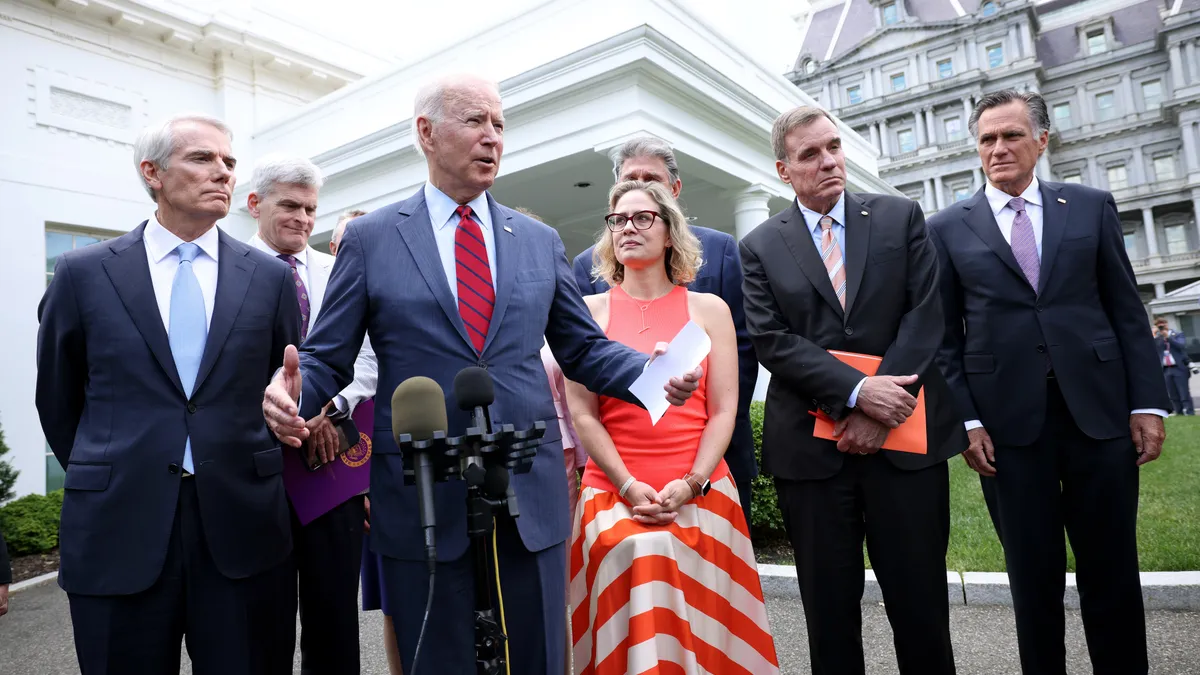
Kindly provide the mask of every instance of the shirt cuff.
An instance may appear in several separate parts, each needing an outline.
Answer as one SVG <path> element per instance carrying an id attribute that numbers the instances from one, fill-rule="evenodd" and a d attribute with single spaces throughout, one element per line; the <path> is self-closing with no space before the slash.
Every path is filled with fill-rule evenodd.
<path id="1" fill-rule="evenodd" d="M 335 410 L 329 417 L 335 421 L 342 419 L 350 415 L 350 411 L 348 401 L 340 394 L 334 396 L 333 402 Z"/>
<path id="2" fill-rule="evenodd" d="M 1152 414 L 1157 415 L 1161 417 L 1168 417 L 1168 413 L 1166 410 L 1156 409 L 1136 409 L 1132 410 L 1130 414 Z"/>
<path id="3" fill-rule="evenodd" d="M 965 422 L 965 429 L 968 431 L 978 428 L 982 428 L 984 426 L 980 420 L 970 420 Z"/>
<path id="4" fill-rule="evenodd" d="M 848 407 L 853 409 L 856 405 L 857 399 L 861 388 L 868 379 L 865 377 L 861 379 L 852 392 L 848 400 Z"/>

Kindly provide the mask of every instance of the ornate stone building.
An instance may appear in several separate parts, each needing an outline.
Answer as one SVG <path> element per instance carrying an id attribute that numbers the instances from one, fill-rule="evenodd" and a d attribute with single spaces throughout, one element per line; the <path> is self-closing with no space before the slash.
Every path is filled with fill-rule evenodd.
<path id="1" fill-rule="evenodd" d="M 1008 87 L 1042 92 L 1051 108 L 1051 144 L 1037 171 L 1043 179 L 1081 183 L 1112 191 L 1120 211 L 1127 249 L 1150 312 L 1166 312 L 1189 336 L 1193 352 L 1200 352 L 1200 318 L 1196 312 L 1200 289 L 1182 303 L 1176 292 L 1200 278 L 1200 111 L 1200 0 L 1052 0 L 1048 3 L 1023 0 L 819 0 L 814 5 L 797 64 L 789 78 L 871 142 L 880 154 L 880 175 L 931 213 L 970 195 L 982 186 L 983 175 L 966 124 L 975 101 L 986 92 Z"/>

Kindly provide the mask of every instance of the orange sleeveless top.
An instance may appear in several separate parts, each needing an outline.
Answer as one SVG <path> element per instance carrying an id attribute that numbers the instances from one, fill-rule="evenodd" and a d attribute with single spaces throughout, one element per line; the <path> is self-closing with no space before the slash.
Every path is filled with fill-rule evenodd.
<path id="1" fill-rule="evenodd" d="M 652 425 L 649 414 L 645 409 L 618 399 L 599 396 L 600 420 L 612 439 L 625 466 L 636 479 L 660 491 L 669 482 L 682 477 L 692 469 L 707 420 L 706 372 L 697 389 L 683 406 L 672 406 L 656 425 Z M 649 302 L 634 300 L 618 286 L 609 291 L 609 321 L 606 333 L 609 338 L 647 354 L 652 353 L 657 342 L 670 342 L 690 319 L 687 287 L 677 286 L 665 296 Z M 583 478 L 585 486 L 615 493 L 619 490 L 596 463 L 589 458 Z M 729 473 L 723 458 L 709 479 L 715 482 Z M 707 358 L 701 363 L 707 372 Z"/>

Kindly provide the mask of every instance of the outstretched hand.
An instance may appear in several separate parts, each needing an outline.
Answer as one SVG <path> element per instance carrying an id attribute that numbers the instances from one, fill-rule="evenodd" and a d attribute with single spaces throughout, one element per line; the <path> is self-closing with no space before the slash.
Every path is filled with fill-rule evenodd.
<path id="1" fill-rule="evenodd" d="M 664 388 L 668 402 L 675 406 L 682 406 L 692 395 L 699 386 L 699 382 L 703 374 L 703 368 L 699 366 L 683 376 L 671 378 Z M 649 362 L 652 363 L 656 357 L 666 354 L 668 348 L 668 342 L 657 342 Z"/>
<path id="2" fill-rule="evenodd" d="M 302 382 L 299 367 L 298 351 L 294 345 L 288 345 L 285 349 L 283 367 L 276 374 L 264 392 L 263 414 L 269 428 L 281 442 L 292 447 L 299 448 L 310 433 L 303 419 L 299 417 L 297 403 L 300 395 Z"/>

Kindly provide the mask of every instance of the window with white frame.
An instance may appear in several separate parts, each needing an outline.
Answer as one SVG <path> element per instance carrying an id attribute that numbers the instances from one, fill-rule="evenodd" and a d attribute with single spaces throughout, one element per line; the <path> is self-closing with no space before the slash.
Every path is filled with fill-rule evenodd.
<path id="1" fill-rule="evenodd" d="M 1177 224 L 1164 227 L 1164 232 L 1166 243 L 1166 254 L 1173 255 L 1187 253 L 1189 249 L 1187 238 L 1187 228 L 1182 224 Z"/>
<path id="2" fill-rule="evenodd" d="M 1067 183 L 1082 184 L 1082 179 L 1081 172 L 1077 171 L 1070 171 L 1062 175 L 1062 182 Z"/>
<path id="3" fill-rule="evenodd" d="M 953 189 L 953 200 L 956 202 L 969 198 L 972 194 L 970 186 L 965 184 L 956 186 Z"/>
<path id="4" fill-rule="evenodd" d="M 1135 230 L 1127 230 L 1123 232 L 1124 247 L 1129 258 L 1135 260 L 1139 259 L 1142 257 L 1138 249 L 1137 240 L 1137 235 Z"/>
<path id="5" fill-rule="evenodd" d="M 1053 105 L 1053 123 L 1056 128 L 1060 130 L 1070 129 L 1072 127 L 1071 104 L 1068 102 L 1064 102 Z"/>
<path id="6" fill-rule="evenodd" d="M 1164 154 L 1153 157 L 1153 167 L 1156 180 L 1161 181 L 1171 180 L 1176 178 L 1176 163 L 1173 155 L 1169 154 Z"/>
<path id="7" fill-rule="evenodd" d="M 1126 168 L 1124 164 L 1111 165 L 1107 169 L 1107 179 L 1110 190 L 1122 189 L 1128 187 L 1128 181 Z"/>
<path id="8" fill-rule="evenodd" d="M 939 79 L 944 79 L 952 77 L 954 75 L 954 71 L 952 59 L 947 59 L 939 60 L 936 65 Z"/>
<path id="9" fill-rule="evenodd" d="M 893 74 L 890 76 L 891 92 L 898 92 L 903 91 L 906 87 L 906 82 L 905 73 L 900 73 Z"/>
<path id="10" fill-rule="evenodd" d="M 899 153 L 906 153 L 916 151 L 915 136 L 913 129 L 900 129 L 897 134 Z"/>
<path id="11" fill-rule="evenodd" d="M 946 138 L 948 142 L 957 141 L 963 139 L 963 129 L 961 117 L 954 116 L 944 120 L 944 129 Z"/>
<path id="12" fill-rule="evenodd" d="M 881 12 L 884 26 L 896 24 L 899 20 L 898 7 L 896 2 L 890 2 L 881 6 Z"/>
<path id="13" fill-rule="evenodd" d="M 1112 120 L 1116 117 L 1115 98 L 1113 91 L 1099 93 L 1095 96 L 1096 116 L 1097 120 L 1102 121 Z"/>
<path id="14" fill-rule="evenodd" d="M 1004 54 L 1003 47 L 1000 43 L 999 44 L 991 45 L 986 48 L 986 55 L 989 68 L 996 68 L 1002 66 L 1004 62 Z"/>
<path id="15" fill-rule="evenodd" d="M 862 100 L 861 85 L 855 85 L 847 88 L 846 91 L 848 105 L 855 105 L 861 103 L 863 99 Z"/>
<path id="16" fill-rule="evenodd" d="M 995 14 L 997 10 L 996 4 L 990 0 L 985 2 L 984 2 L 981 8 L 981 12 L 982 16 L 986 17 L 991 16 Z"/>
<path id="17" fill-rule="evenodd" d="M 1086 36 L 1087 55 L 1092 55 L 1102 53 L 1108 51 L 1108 46 L 1104 27 L 1087 31 Z"/>
<path id="18" fill-rule="evenodd" d="M 1163 96 L 1162 85 L 1161 80 L 1156 79 L 1148 81 L 1142 83 L 1142 88 L 1143 98 L 1146 110 L 1153 110 L 1161 107 Z"/>

